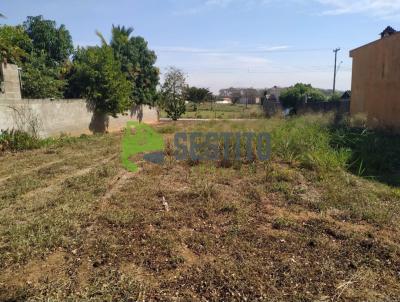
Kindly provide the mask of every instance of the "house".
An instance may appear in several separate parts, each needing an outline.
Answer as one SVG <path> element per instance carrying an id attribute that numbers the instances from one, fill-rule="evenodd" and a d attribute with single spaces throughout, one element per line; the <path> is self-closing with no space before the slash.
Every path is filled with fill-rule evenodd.
<path id="1" fill-rule="evenodd" d="M 340 96 L 340 101 L 350 101 L 351 97 L 351 91 L 345 91 L 341 97 Z"/>
<path id="2" fill-rule="evenodd" d="M 241 104 L 258 104 L 260 103 L 260 99 L 257 90 L 253 88 L 242 88 L 244 89 L 240 89 L 240 92 L 241 96 L 238 103 Z"/>
<path id="3" fill-rule="evenodd" d="M 247 95 L 240 97 L 240 98 L 238 103 L 244 105 L 249 104 L 247 105 L 252 105 L 257 104 L 257 98 L 256 96 L 252 96 Z M 258 100 L 259 102 L 259 97 Z"/>
<path id="4" fill-rule="evenodd" d="M 219 94 L 220 98 L 229 99 L 232 103 L 245 104 L 259 104 L 261 100 L 260 100 L 257 89 L 251 88 L 236 88 L 230 87 L 232 88 L 225 89 L 221 89 Z"/>
<path id="5" fill-rule="evenodd" d="M 366 114 L 369 126 L 396 128 L 400 128 L 400 33 L 396 31 L 391 27 L 387 27 L 380 35 L 380 39 L 355 49 L 350 52 L 353 62 L 351 101 L 350 111 L 352 115 L 361 113 Z"/>
<path id="6" fill-rule="evenodd" d="M 232 104 L 232 102 L 231 98 L 227 97 L 223 97 L 225 98 L 221 98 L 221 99 L 215 102 L 218 104 Z"/>

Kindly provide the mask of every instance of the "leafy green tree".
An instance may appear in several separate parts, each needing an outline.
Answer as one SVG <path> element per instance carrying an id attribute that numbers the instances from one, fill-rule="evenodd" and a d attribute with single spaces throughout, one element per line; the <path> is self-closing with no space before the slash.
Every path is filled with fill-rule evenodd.
<path id="1" fill-rule="evenodd" d="M 24 64 L 21 79 L 22 77 L 22 96 L 28 98 L 62 98 L 65 91 L 66 81 L 60 78 L 60 67 L 50 67 L 46 65 L 47 57 L 45 53 L 29 56 L 29 61 Z"/>
<path id="2" fill-rule="evenodd" d="M 5 61 L 14 64 L 21 65 L 23 61 L 26 61 L 32 49 L 32 42 L 22 26 L 14 26 L 4 25 L 0 27 L 0 41 L 1 61 Z"/>
<path id="3" fill-rule="evenodd" d="M 298 104 L 305 101 L 310 102 L 319 102 L 327 100 L 325 95 L 319 90 L 314 88 L 309 84 L 297 83 L 296 85 L 285 90 L 280 96 L 280 100 L 284 108 L 292 108 L 296 110 Z"/>
<path id="4" fill-rule="evenodd" d="M 121 69 L 131 83 L 133 89 L 131 97 L 136 104 L 148 104 L 153 105 L 156 98 L 156 89 L 159 82 L 159 69 L 153 65 L 156 63 L 157 58 L 156 54 L 152 51 L 148 49 L 148 44 L 144 38 L 137 36 L 131 36 L 134 30 L 130 27 L 118 26 L 112 26 L 112 37 L 110 43 L 110 45 L 114 51 L 115 56 L 121 63 Z M 97 33 L 101 40 L 103 45 L 107 45 L 105 38 L 99 33 Z"/>
<path id="5" fill-rule="evenodd" d="M 73 60 L 74 65 L 72 75 L 70 81 L 73 83 L 79 83 L 83 96 L 87 98 L 89 108 L 98 113 L 102 113 L 113 116 L 126 111 L 132 106 L 132 102 L 130 98 L 132 88 L 125 76 L 121 71 L 121 63 L 115 58 L 114 53 L 111 47 L 104 45 L 100 47 L 91 47 L 78 49 Z"/>
<path id="6" fill-rule="evenodd" d="M 205 88 L 189 87 L 186 92 L 186 97 L 188 101 L 198 104 L 208 100 L 211 100 L 212 98 L 212 93 L 208 90 L 210 89 Z"/>
<path id="7" fill-rule="evenodd" d="M 340 93 L 336 92 L 334 92 L 336 93 L 332 95 L 327 99 L 330 101 L 340 101 L 342 95 Z"/>
<path id="8" fill-rule="evenodd" d="M 22 67 L 22 93 L 24 97 L 31 98 L 60 98 L 64 96 L 64 92 L 66 85 L 66 81 L 64 80 L 65 68 L 68 64 L 69 58 L 73 50 L 72 38 L 64 25 L 57 27 L 56 21 L 46 20 L 41 16 L 35 17 L 28 17 L 22 26 L 10 27 L 3 27 L 0 31 L 0 42 L 2 46 L 3 56 L 7 58 L 11 63 L 15 63 Z"/>
<path id="9" fill-rule="evenodd" d="M 38 53 L 44 52 L 47 56 L 47 62 L 51 65 L 59 65 L 69 58 L 73 51 L 73 45 L 71 35 L 64 25 L 57 27 L 56 21 L 43 19 L 43 16 L 29 16 L 23 24 L 25 31 L 32 40 L 33 46 L 33 50 Z"/>
<path id="10" fill-rule="evenodd" d="M 164 83 L 161 89 L 160 104 L 162 108 L 166 111 L 168 117 L 175 121 L 179 119 L 186 111 L 185 100 L 185 93 L 187 88 L 185 75 L 181 70 L 174 67 L 170 67 L 166 73 Z"/>

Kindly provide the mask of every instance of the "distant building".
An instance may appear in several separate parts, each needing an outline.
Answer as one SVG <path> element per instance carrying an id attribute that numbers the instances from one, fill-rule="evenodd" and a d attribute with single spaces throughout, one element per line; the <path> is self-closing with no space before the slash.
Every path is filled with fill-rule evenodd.
<path id="1" fill-rule="evenodd" d="M 227 97 L 221 99 L 215 102 L 218 104 L 232 104 L 232 102 L 231 98 Z"/>
<path id="2" fill-rule="evenodd" d="M 0 99 L 17 99 L 15 100 L 21 99 L 21 92 L 20 75 L 20 71 L 17 65 L 5 63 L 1 63 L 0 70 Z"/>
<path id="3" fill-rule="evenodd" d="M 283 89 L 277 86 L 275 86 L 267 90 L 267 99 L 270 101 L 278 102 L 280 101 L 280 97 L 282 90 Z"/>
<path id="4" fill-rule="evenodd" d="M 259 98 L 255 96 L 242 96 L 239 100 L 238 104 L 249 104 L 247 105 L 253 104 L 257 104 L 257 98 L 259 101 Z"/>
<path id="5" fill-rule="evenodd" d="M 391 27 L 387 27 L 380 35 L 381 39 L 360 47 L 351 51 L 350 55 L 353 59 L 352 85 L 351 96 L 351 114 L 354 115 L 360 113 L 366 114 L 369 124 L 373 126 L 390 127 L 400 128 L 400 33 L 396 31 Z"/>
<path id="6" fill-rule="evenodd" d="M 225 98 L 229 98 L 230 99 L 232 103 L 243 104 L 255 104 L 260 103 L 259 93 L 256 89 L 252 88 L 238 88 L 230 87 L 232 88 L 225 89 L 221 89 L 219 95 L 221 97 L 225 99 Z"/>
<path id="7" fill-rule="evenodd" d="M 351 98 L 351 91 L 347 91 L 345 92 L 344 92 L 340 99 L 340 101 L 349 101 Z"/>

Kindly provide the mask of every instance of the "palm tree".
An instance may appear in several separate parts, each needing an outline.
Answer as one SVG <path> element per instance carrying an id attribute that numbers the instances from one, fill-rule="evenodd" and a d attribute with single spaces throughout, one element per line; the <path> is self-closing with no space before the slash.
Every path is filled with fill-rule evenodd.
<path id="1" fill-rule="evenodd" d="M 128 37 L 133 33 L 134 29 L 133 27 L 129 27 L 121 26 L 120 25 L 116 26 L 112 25 L 112 34 L 123 35 Z"/>
<path id="2" fill-rule="evenodd" d="M 6 16 L 4 14 L 0 13 L 0 18 L 6 18 Z"/>
<path id="3" fill-rule="evenodd" d="M 115 46 L 119 44 L 126 44 L 128 41 L 131 34 L 133 33 L 134 29 L 131 27 L 120 26 L 120 25 L 116 26 L 112 25 L 112 35 L 110 43 L 111 46 Z M 96 34 L 100 39 L 103 46 L 107 46 L 109 45 L 104 36 L 101 32 L 97 31 L 96 30 Z"/>

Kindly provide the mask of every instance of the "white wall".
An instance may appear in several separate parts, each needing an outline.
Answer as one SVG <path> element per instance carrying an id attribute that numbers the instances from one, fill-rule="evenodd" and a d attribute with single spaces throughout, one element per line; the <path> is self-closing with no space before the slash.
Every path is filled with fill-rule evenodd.
<path id="1" fill-rule="evenodd" d="M 57 136 L 61 134 L 73 135 L 88 134 L 99 131 L 99 123 L 93 123 L 93 114 L 86 106 L 86 101 L 81 99 L 73 100 L 54 100 L 42 99 L 30 100 L 24 99 L 20 100 L 0 99 L 0 129 L 16 128 L 15 115 L 15 109 L 20 111 L 29 112 L 29 115 L 37 117 L 39 124 L 39 133 L 41 137 Z M 116 131 L 122 129 L 128 121 L 139 121 L 140 108 L 135 108 L 139 110 L 132 110 L 125 115 L 121 115 L 117 118 L 109 117 L 107 131 Z M 158 119 L 157 109 L 146 106 L 142 106 L 142 121 L 146 123 L 156 123 Z"/>

